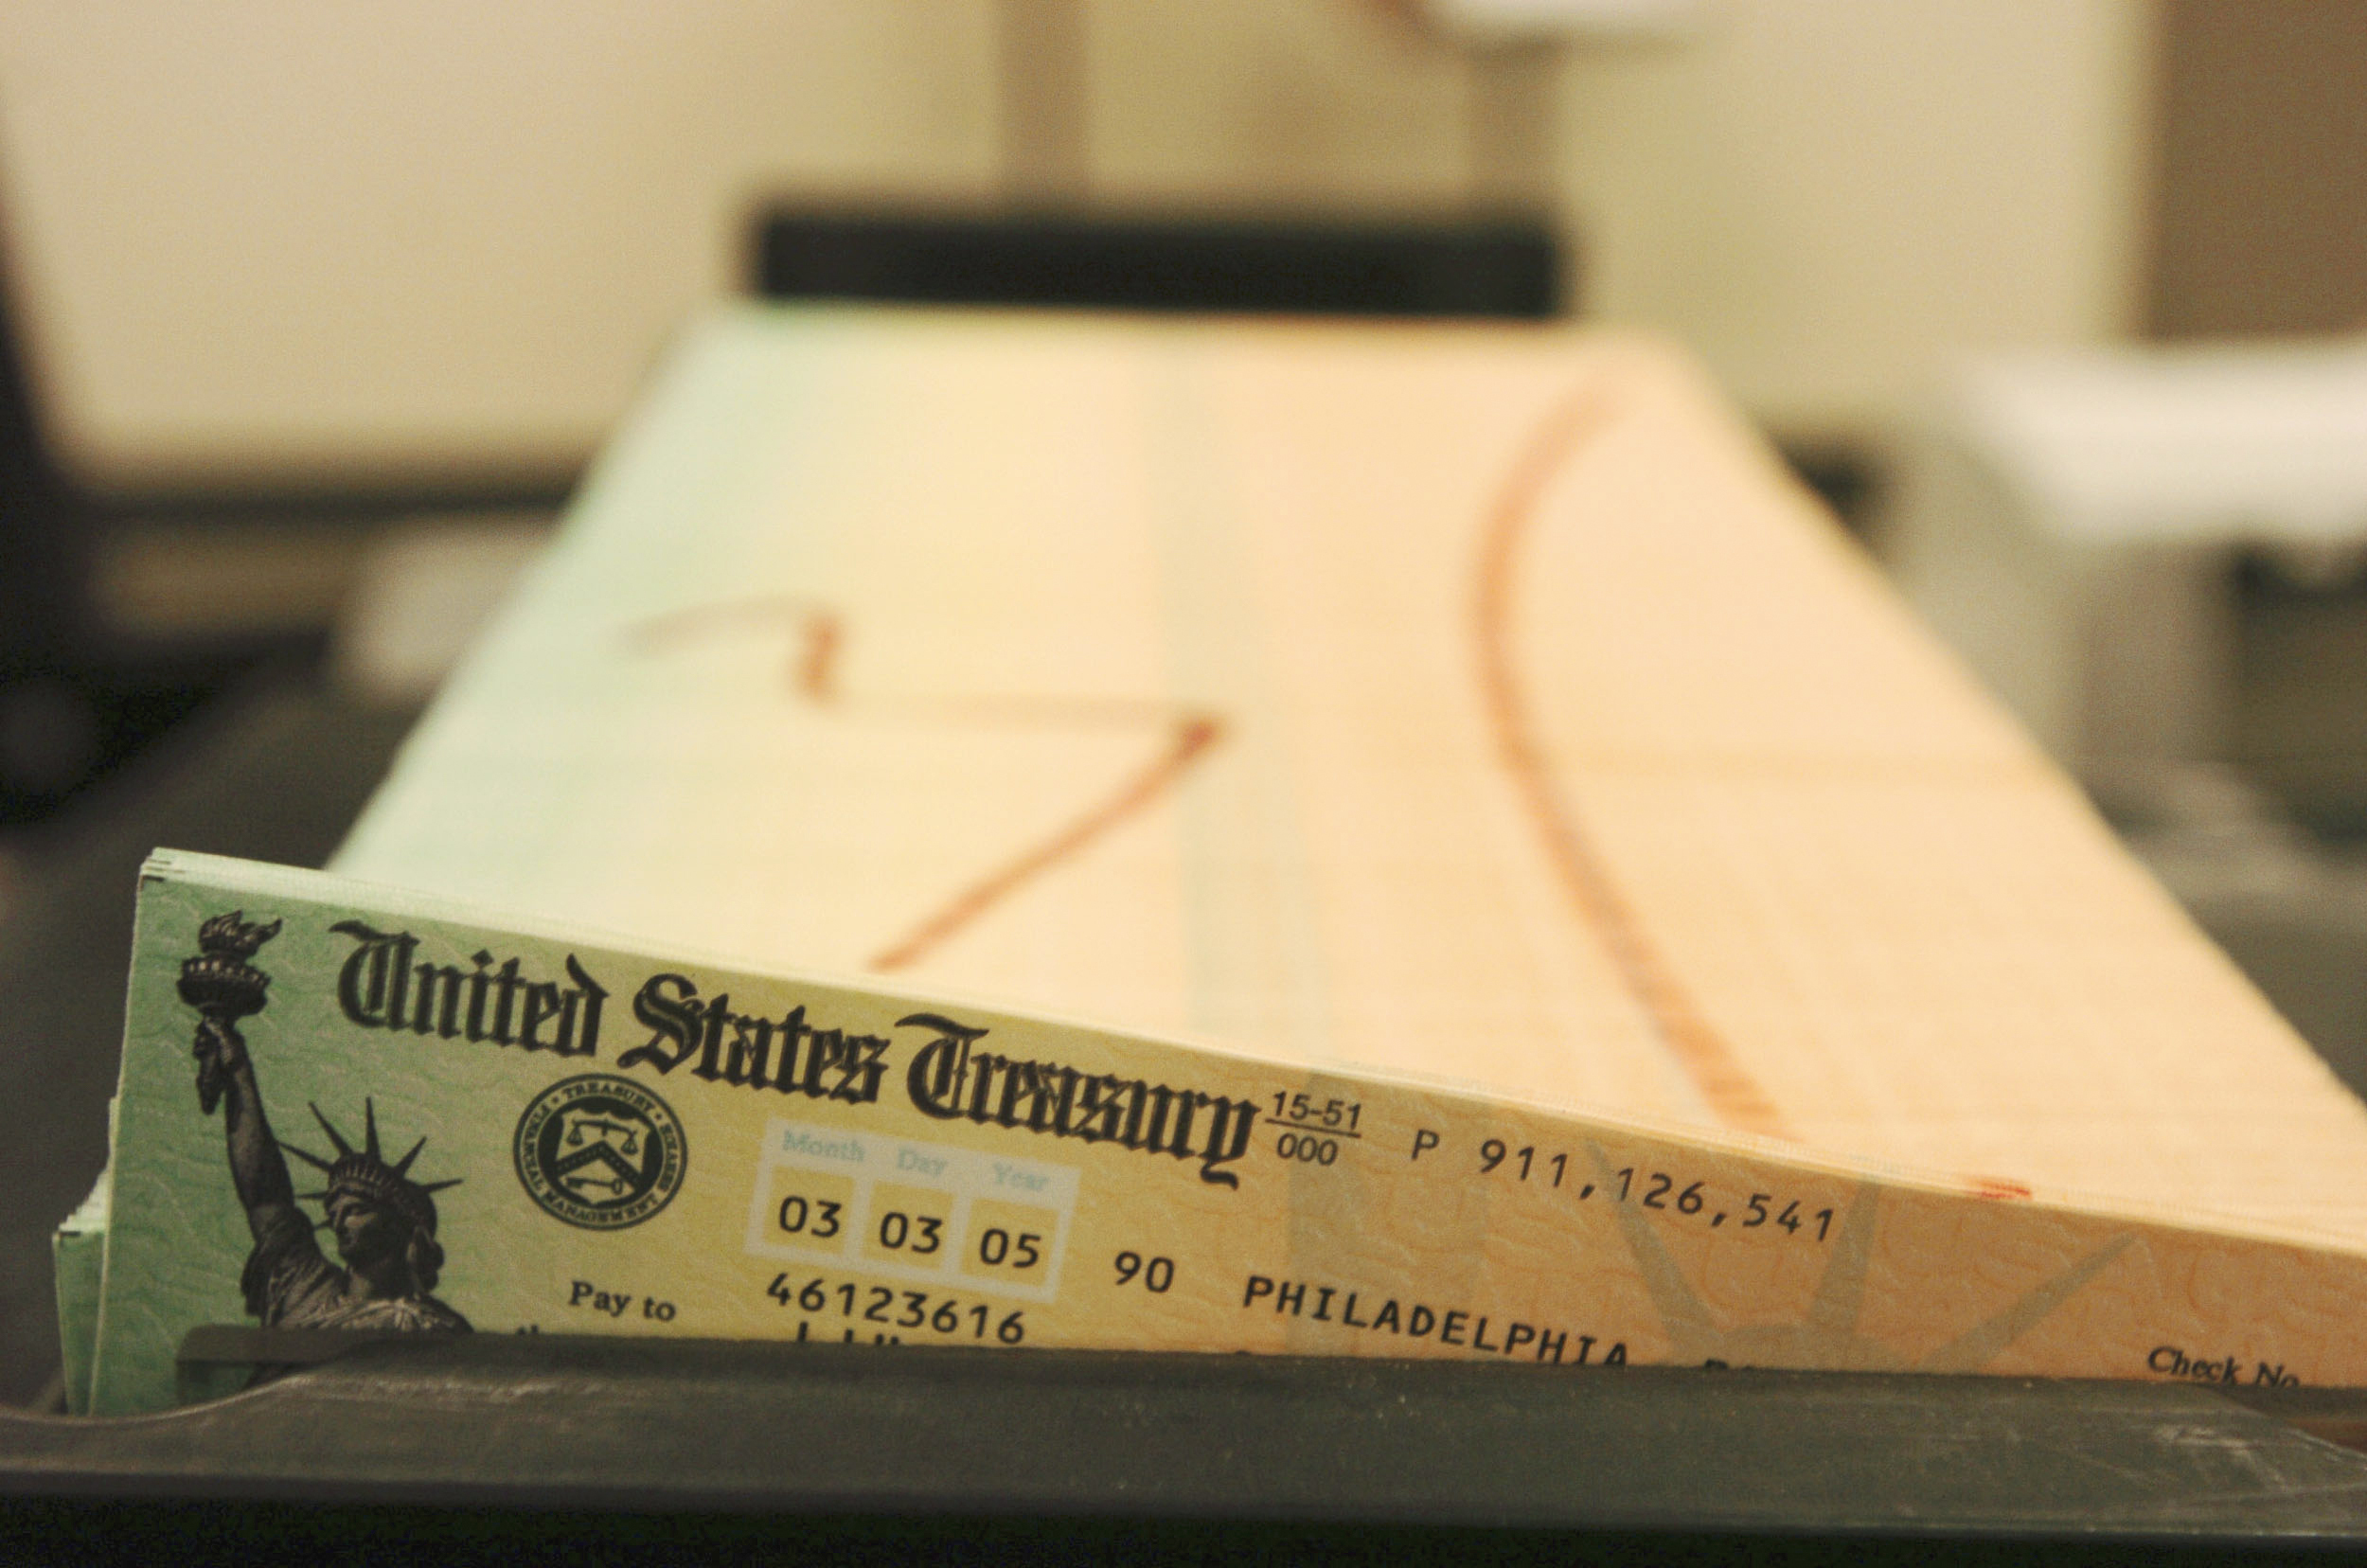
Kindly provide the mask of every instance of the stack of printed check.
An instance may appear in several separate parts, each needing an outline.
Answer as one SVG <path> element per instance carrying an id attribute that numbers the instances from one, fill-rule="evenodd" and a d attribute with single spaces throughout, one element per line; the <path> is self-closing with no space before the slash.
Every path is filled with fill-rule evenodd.
<path id="1" fill-rule="evenodd" d="M 192 1327 L 563 1332 L 1497 1358 L 1564 1368 L 1677 1363 L 2323 1383 L 2367 1378 L 2367 1113 L 2116 846 L 2073 788 L 1912 623 L 1867 563 L 1675 355 L 1649 342 L 1560 330 L 1279 326 L 740 309 L 691 334 L 586 489 L 561 541 L 426 718 L 329 875 L 160 851 L 143 881 L 112 1172 L 60 1238 L 61 1317 L 78 1407 L 120 1413 L 171 1402 L 180 1342 Z"/>

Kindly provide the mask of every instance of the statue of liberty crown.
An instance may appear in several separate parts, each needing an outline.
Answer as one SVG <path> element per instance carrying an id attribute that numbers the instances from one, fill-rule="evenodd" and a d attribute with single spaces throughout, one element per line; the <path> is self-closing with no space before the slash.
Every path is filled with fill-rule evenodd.
<path id="1" fill-rule="evenodd" d="M 427 1141 L 423 1136 L 400 1160 L 389 1164 L 383 1157 L 372 1100 L 365 1098 L 365 1135 L 364 1148 L 357 1151 L 313 1103 L 309 1108 L 337 1151 L 337 1159 L 327 1160 L 280 1140 L 280 1148 L 328 1175 L 328 1186 L 322 1191 L 298 1195 L 306 1199 L 324 1203 L 340 1194 L 362 1197 L 401 1213 L 423 1234 L 433 1237 L 438 1221 L 432 1194 L 461 1184 L 458 1178 L 422 1184 L 410 1179 L 408 1172 Z"/>

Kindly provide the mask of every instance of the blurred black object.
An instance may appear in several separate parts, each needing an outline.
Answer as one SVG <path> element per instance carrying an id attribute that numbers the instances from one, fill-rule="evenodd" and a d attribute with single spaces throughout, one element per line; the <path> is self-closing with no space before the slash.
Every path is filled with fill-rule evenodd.
<path id="1" fill-rule="evenodd" d="M 1890 476 L 1883 459 L 1870 443 L 1830 440 L 1809 441 L 1777 439 L 1777 449 L 1798 480 L 1816 494 L 1832 511 L 1844 527 L 1861 539 L 1871 538 L 1874 519 L 1883 502 Z"/>
<path id="2" fill-rule="evenodd" d="M 56 647 L 67 632 L 71 605 L 79 600 L 80 562 L 74 559 L 76 507 L 49 462 L 37 425 L 31 386 L 12 312 L 5 309 L 6 295 L 0 294 L 0 669 L 18 667 Z"/>
<path id="3" fill-rule="evenodd" d="M 2227 702 L 2233 723 L 2229 757 L 2290 817 L 2320 839 L 2353 855 L 2367 845 L 2367 552 L 2336 547 L 2314 578 L 2298 577 L 2288 557 L 2258 548 L 2239 554 L 2234 568 L 2234 689 Z"/>
<path id="4" fill-rule="evenodd" d="M 141 669 L 96 656 L 86 611 L 91 510 L 60 474 L 44 441 L 16 317 L 0 290 L 0 829 L 39 818 L 128 758 L 145 740 L 183 717 L 230 672 L 227 661 L 207 658 L 157 660 Z"/>
<path id="5" fill-rule="evenodd" d="M 1513 218 L 1423 222 L 1321 223 L 1238 218 L 1196 220 L 1044 214 L 1002 216 L 905 215 L 781 210 L 759 219 L 754 283 L 768 297 L 1182 312 L 1541 319 L 1562 312 L 1568 289 L 1560 241 L 1543 223 Z"/>

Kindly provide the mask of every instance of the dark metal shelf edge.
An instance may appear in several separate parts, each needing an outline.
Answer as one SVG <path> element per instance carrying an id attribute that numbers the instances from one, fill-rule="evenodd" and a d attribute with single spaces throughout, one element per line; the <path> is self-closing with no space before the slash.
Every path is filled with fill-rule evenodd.
<path id="1" fill-rule="evenodd" d="M 2367 1542 L 2367 1457 L 2313 1437 L 2271 1412 L 2203 1386 L 1650 1368 L 1571 1370 L 1458 1363 L 952 1349 L 487 1335 L 371 1343 L 213 1404 L 118 1421 L 0 1415 L 0 1493 L 688 1511 L 1338 1522 L 2177 1541 Z M 2314 1416 L 2345 1419 L 2367 1401 L 2318 1395 Z"/>

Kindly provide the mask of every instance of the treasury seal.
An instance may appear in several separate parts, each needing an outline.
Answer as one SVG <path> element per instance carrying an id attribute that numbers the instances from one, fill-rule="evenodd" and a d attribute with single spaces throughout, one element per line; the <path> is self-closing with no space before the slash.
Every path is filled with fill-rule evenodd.
<path id="1" fill-rule="evenodd" d="M 686 1162 L 685 1137 L 677 1117 L 660 1098 L 633 1079 L 593 1073 L 555 1082 L 527 1105 L 512 1140 L 516 1169 L 526 1193 L 546 1212 L 569 1223 L 591 1229 L 617 1229 L 639 1223 L 664 1208 L 682 1185 Z"/>

